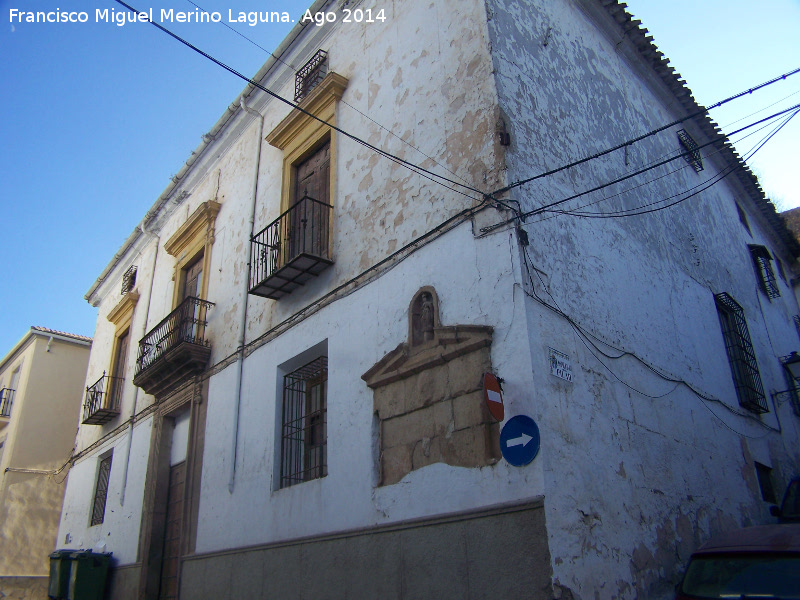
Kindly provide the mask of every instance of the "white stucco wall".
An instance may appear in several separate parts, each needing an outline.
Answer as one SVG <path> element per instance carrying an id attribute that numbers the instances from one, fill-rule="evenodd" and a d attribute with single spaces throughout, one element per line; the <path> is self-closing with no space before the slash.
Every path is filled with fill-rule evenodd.
<path id="1" fill-rule="evenodd" d="M 151 436 L 152 418 L 147 418 L 136 425 L 133 431 L 130 464 L 124 505 L 121 504 L 122 485 L 125 459 L 129 437 L 126 431 L 107 442 L 79 461 L 70 469 L 57 541 L 57 548 L 76 549 L 93 549 L 99 544 L 105 544 L 105 552 L 112 552 L 116 565 L 124 565 L 137 562 L 137 555 L 146 470 Z M 91 514 L 96 486 L 99 462 L 110 450 L 113 454 L 104 519 L 102 524 L 90 526 Z"/>
<path id="2" fill-rule="evenodd" d="M 777 488 L 800 469 L 796 452 L 800 423 L 788 404 L 773 405 L 768 393 L 786 388 L 778 358 L 797 348 L 799 342 L 790 317 L 799 311 L 790 287 L 778 278 L 782 296 L 770 302 L 757 286 L 747 244 L 762 244 L 790 264 L 785 248 L 753 208 L 753 202 L 731 177 L 681 204 L 649 215 L 617 219 L 590 219 L 547 213 L 531 217 L 524 226 L 531 241 L 529 254 L 551 296 L 534 274 L 532 288 L 546 301 L 557 306 L 599 340 L 582 340 L 565 319 L 529 298 L 525 300 L 535 387 L 549 408 L 541 413 L 547 520 L 555 580 L 579 597 L 671 597 L 674 582 L 690 552 L 710 535 L 723 529 L 769 521 L 768 504 L 761 500 L 752 458 L 773 467 Z M 683 116 L 675 100 L 627 44 L 613 22 L 591 2 L 505 2 L 489 2 L 489 25 L 499 98 L 513 139 L 507 155 L 510 182 L 526 178 L 616 145 Z M 689 122 L 630 147 L 625 161 L 623 150 L 510 192 L 528 210 L 560 200 L 680 151 L 675 132 L 683 126 L 699 138 L 699 130 Z M 559 208 L 609 212 L 641 206 L 699 185 L 725 166 L 709 149 L 702 151 L 706 170 L 697 174 L 682 159 L 645 176 L 569 202 Z M 727 291 L 744 309 L 770 410 L 760 417 L 739 407 L 725 350 L 713 294 Z M 553 347 L 571 356 L 575 381 L 569 385 L 549 375 L 547 348 Z M 669 378 L 686 382 L 713 401 L 703 401 L 685 386 L 660 378 L 633 357 L 603 358 L 591 342 L 612 356 L 620 356 L 618 348 L 635 354 Z M 752 237 L 738 221 L 735 199 L 749 211 Z M 673 175 L 638 185 L 679 168 Z"/>

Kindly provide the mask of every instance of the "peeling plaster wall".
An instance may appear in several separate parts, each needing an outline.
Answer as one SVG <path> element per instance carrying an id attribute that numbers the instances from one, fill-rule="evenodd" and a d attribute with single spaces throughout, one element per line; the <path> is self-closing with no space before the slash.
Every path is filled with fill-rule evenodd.
<path id="1" fill-rule="evenodd" d="M 338 24 L 317 41 L 310 36 L 322 35 L 315 27 L 308 27 L 297 44 L 283 60 L 299 68 L 320 46 L 329 52 L 329 69 L 350 80 L 337 110 L 337 125 L 372 144 L 409 161 L 480 190 L 494 189 L 503 183 L 504 172 L 495 129 L 496 99 L 482 3 L 448 0 L 433 3 L 409 0 L 402 2 L 377 1 L 360 4 L 360 9 L 385 10 L 386 23 Z M 254 339 L 313 300 L 389 255 L 453 214 L 474 204 L 473 199 L 435 184 L 341 135 L 334 134 L 336 189 L 332 190 L 333 218 L 332 255 L 336 263 L 307 286 L 276 302 L 251 296 L 247 340 Z M 280 215 L 281 152 L 265 143 L 262 153 L 256 232 Z M 267 106 L 265 132 L 271 131 L 288 113 L 288 107 L 272 101 Z M 278 92 L 285 97 L 292 97 L 295 83 L 292 76 Z"/>
<path id="2" fill-rule="evenodd" d="M 106 552 L 113 552 L 114 566 L 135 563 L 137 559 L 146 470 L 151 437 L 152 417 L 140 422 L 134 429 L 132 439 L 131 458 L 124 506 L 120 502 L 125 458 L 129 438 L 126 432 L 111 439 L 99 447 L 97 451 L 78 461 L 70 470 L 56 543 L 57 548 L 74 549 L 92 549 L 98 544 L 106 544 Z M 110 449 L 113 453 L 104 520 L 102 524 L 90 526 L 90 522 L 100 460 Z"/>
<path id="3" fill-rule="evenodd" d="M 783 296 L 771 302 L 757 288 L 747 243 L 763 244 L 788 264 L 794 263 L 757 214 L 749 212 L 752 238 L 738 221 L 735 202 L 745 195 L 730 179 L 669 210 L 632 218 L 594 220 L 547 213 L 530 218 L 525 226 L 530 239 L 529 255 L 537 271 L 526 284 L 603 341 L 636 354 L 669 377 L 689 382 L 695 389 L 722 402 L 703 402 L 684 386 L 664 381 L 631 356 L 605 360 L 613 374 L 599 362 L 564 319 L 529 298 L 525 302 L 535 389 L 527 408 L 540 419 L 546 492 L 545 504 L 555 582 L 579 598 L 667 597 L 691 551 L 719 530 L 771 521 L 755 480 L 752 447 L 773 470 L 778 490 L 800 467 L 797 452 L 800 422 L 787 403 L 776 406 L 767 398 L 771 413 L 749 418 L 732 414 L 739 409 L 712 294 L 727 291 L 743 306 L 766 391 L 786 388 L 778 357 L 798 348 L 791 317 L 799 308 L 788 284 L 777 280 Z M 507 157 L 509 182 L 525 178 L 606 149 L 683 116 L 664 86 L 633 51 L 618 28 L 595 2 L 565 0 L 561 2 L 488 0 L 487 7 L 497 90 L 512 138 Z M 675 128 L 642 143 L 620 152 L 517 189 L 509 194 L 528 210 L 561 199 L 679 151 Z M 703 150 L 705 171 L 697 173 L 681 159 L 668 168 L 680 172 L 623 195 L 630 182 L 570 202 L 564 207 L 606 212 L 637 207 L 700 184 L 723 166 L 710 150 Z M 570 384 L 549 375 L 548 346 L 566 353 L 572 358 L 574 382 Z M 689 122 L 684 126 L 702 143 L 699 131 Z M 610 346 L 603 349 L 614 357 L 621 354 Z"/>
<path id="4" fill-rule="evenodd" d="M 232 495 L 227 491 L 232 423 L 230 396 L 236 369 L 230 367 L 210 379 L 197 549 L 199 553 L 271 542 L 465 510 L 536 497 L 543 489 L 541 462 L 517 470 L 503 461 L 487 468 L 466 468 L 435 464 L 410 472 L 399 483 L 378 488 L 377 431 L 372 392 L 359 377 L 381 357 L 408 337 L 407 304 L 419 288 L 429 284 L 437 290 L 442 324 L 476 324 L 493 326 L 492 362 L 499 375 L 511 383 L 506 389 L 506 415 L 518 414 L 532 384 L 530 358 L 527 352 L 524 304 L 510 259 L 511 241 L 504 235 L 475 242 L 468 222 L 416 253 L 377 280 L 350 295 L 346 301 L 334 303 L 248 356 L 245 361 L 235 487 Z M 327 427 L 328 475 L 324 478 L 276 490 L 281 388 L 278 366 L 327 339 L 329 373 Z"/>

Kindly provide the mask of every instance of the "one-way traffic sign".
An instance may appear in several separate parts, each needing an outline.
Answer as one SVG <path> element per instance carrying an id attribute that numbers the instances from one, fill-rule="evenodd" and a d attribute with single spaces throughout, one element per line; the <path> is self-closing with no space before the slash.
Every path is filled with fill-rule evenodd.
<path id="1" fill-rule="evenodd" d="M 500 446 L 502 454 L 506 461 L 513 466 L 524 466 L 530 463 L 538 453 L 540 446 L 540 436 L 538 426 L 529 416 L 519 415 L 512 418 L 503 426 L 500 436 Z"/>

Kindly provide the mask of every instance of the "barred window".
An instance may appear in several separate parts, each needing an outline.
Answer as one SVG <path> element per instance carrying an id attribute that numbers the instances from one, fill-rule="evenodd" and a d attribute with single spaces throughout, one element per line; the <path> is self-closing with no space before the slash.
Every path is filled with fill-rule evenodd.
<path id="1" fill-rule="evenodd" d="M 111 454 L 101 459 L 99 466 L 91 519 L 91 526 L 102 524 L 104 520 L 105 509 L 113 454 Z"/>
<path id="2" fill-rule="evenodd" d="M 791 402 L 792 408 L 795 414 L 800 418 L 800 387 L 785 364 L 783 370 L 787 386 L 787 390 L 789 394 L 789 398 Z M 775 399 L 777 394 L 773 394 L 773 399 Z"/>
<path id="3" fill-rule="evenodd" d="M 136 284 L 137 266 L 133 264 L 123 275 L 121 289 L 121 294 L 124 295 L 132 291 Z"/>
<path id="4" fill-rule="evenodd" d="M 772 266 L 772 257 L 768 250 L 764 246 L 750 245 L 748 247 L 750 251 L 757 277 L 759 281 L 759 285 L 764 293 L 771 299 L 777 298 L 781 295 L 777 284 Z"/>
<path id="5" fill-rule="evenodd" d="M 727 293 L 715 294 L 715 300 L 727 353 L 738 399 L 741 406 L 756 413 L 767 413 L 768 409 L 755 355 L 742 307 Z"/>
<path id="6" fill-rule="evenodd" d="M 295 102 L 299 102 L 304 98 L 324 79 L 327 74 L 328 64 L 327 59 L 328 55 L 326 51 L 320 49 L 314 55 L 296 74 L 295 89 Z"/>
<path id="7" fill-rule="evenodd" d="M 304 366 L 284 376 L 282 417 L 280 489 L 300 483 L 327 476 L 327 356 L 321 356 Z"/>
<path id="8" fill-rule="evenodd" d="M 795 325 L 796 331 L 798 335 L 799 339 L 800 337 L 800 315 L 794 315 L 793 317 L 793 321 Z"/>
<path id="9" fill-rule="evenodd" d="M 697 172 L 704 170 L 702 159 L 698 145 L 685 129 L 681 129 L 677 133 L 678 140 L 683 149 L 683 156 L 687 163 Z"/>

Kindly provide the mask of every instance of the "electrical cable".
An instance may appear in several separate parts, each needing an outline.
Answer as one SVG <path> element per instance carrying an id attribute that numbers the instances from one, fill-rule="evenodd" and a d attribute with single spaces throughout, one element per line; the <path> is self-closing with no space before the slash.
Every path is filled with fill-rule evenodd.
<path id="1" fill-rule="evenodd" d="M 728 143 L 726 138 L 713 140 L 699 145 L 692 151 L 686 151 L 658 162 L 652 165 L 626 174 L 610 181 L 560 200 L 517 215 L 499 223 L 479 229 L 482 233 L 488 233 L 517 220 L 523 220 L 531 216 L 545 212 L 553 207 L 627 180 L 684 157 L 690 156 L 694 152 L 709 146 Z M 782 115 L 800 108 L 800 103 L 745 126 L 729 134 L 734 135 L 741 132 Z"/>
<path id="2" fill-rule="evenodd" d="M 670 394 L 682 385 L 700 399 L 704 407 L 726 427 L 738 435 L 753 439 L 759 439 L 765 436 L 751 436 L 737 431 L 732 428 L 706 405 L 706 402 L 718 403 L 733 414 L 752 421 L 773 432 L 780 432 L 781 430 L 760 421 L 748 414 L 740 412 L 718 399 L 700 392 L 689 383 L 684 380 L 668 376 L 634 353 L 614 346 L 587 331 L 576 321 L 562 310 L 544 282 L 525 248 L 523 254 L 526 270 L 533 294 L 524 290 L 527 295 L 537 302 L 565 319 L 572 328 L 574 332 L 595 358 L 618 381 L 626 387 L 645 397 L 652 399 L 660 399 Z M 605 357 L 614 360 L 628 356 L 634 359 L 660 378 L 675 385 L 670 391 L 658 396 L 654 396 L 641 391 L 623 380 L 591 350 L 589 344 Z M 536 294 L 534 281 L 530 272 L 531 268 L 536 272 L 542 287 L 551 299 L 555 305 L 550 304 Z M 615 350 L 620 353 L 616 355 L 609 354 L 593 342 L 590 337 Z"/>
<path id="3" fill-rule="evenodd" d="M 396 163 L 452 191 L 459 193 L 476 201 L 479 200 L 459 189 L 446 185 L 445 182 L 478 194 L 486 199 L 486 194 L 477 189 L 450 179 L 419 166 L 383 150 L 300 107 L 297 103 L 291 101 L 270 90 L 205 52 L 166 28 L 154 21 L 149 20 L 150 24 L 219 66 L 279 101 L 295 109 L 309 117 L 329 127 L 333 130 Z M 121 0 L 114 1 L 136 14 L 141 12 Z"/>
<path id="4" fill-rule="evenodd" d="M 608 195 L 570 210 L 546 210 L 550 215 L 526 224 L 530 225 L 543 222 L 562 215 L 582 216 L 578 211 L 608 200 L 621 196 L 656 182 L 669 176 L 684 170 L 691 168 L 691 165 L 685 164 L 663 174 L 620 191 L 614 194 Z M 757 129 L 734 141 L 733 143 L 737 144 L 750 137 L 771 126 L 772 125 L 768 124 Z M 683 191 L 656 202 L 674 198 L 681 194 L 693 190 L 710 181 L 712 177 L 702 182 Z M 707 159 L 722 153 L 722 149 L 718 149 L 706 155 Z M 674 153 L 670 152 L 663 155 L 650 163 L 652 164 L 666 156 L 670 156 Z M 610 214 L 608 213 L 597 213 L 600 214 Z"/>
<path id="5" fill-rule="evenodd" d="M 576 212 L 580 209 L 564 210 L 548 210 L 547 212 L 583 218 L 623 218 L 648 214 L 673 207 L 695 196 L 720 182 L 739 169 L 741 165 L 731 165 L 719 173 L 699 184 L 673 195 L 650 202 L 632 209 L 626 209 L 610 212 Z M 790 114 L 784 122 L 760 142 L 756 148 L 748 154 L 745 160 L 749 159 L 788 123 L 798 112 Z M 683 195 L 692 190 L 697 190 L 669 204 L 646 210 L 640 210 Z M 535 222 L 538 223 L 546 219 L 542 219 Z"/>
<path id="6" fill-rule="evenodd" d="M 428 159 L 441 168 L 458 178 L 466 184 L 467 180 L 457 174 L 403 138 L 369 116 L 340 97 L 339 102 L 353 110 L 402 142 Z M 223 21 L 219 21 L 219 23 L 264 52 L 293 71 L 298 71 L 297 67 L 284 60 L 279 56 L 271 52 L 248 37 Z M 185 0 L 190 4 L 202 11 L 207 12 L 204 8 L 200 6 L 191 0 Z M 333 92 L 327 91 L 329 95 L 334 96 Z"/>
<path id="7" fill-rule="evenodd" d="M 800 72 L 800 67 L 747 90 L 740 92 L 721 101 L 715 103 L 708 107 L 702 107 L 687 116 L 665 125 L 613 147 L 559 167 L 513 183 L 492 192 L 492 196 L 500 194 L 535 180 L 552 175 L 572 167 L 583 164 L 629 146 L 684 122 L 706 113 L 723 105 L 773 84 L 786 79 Z"/>

